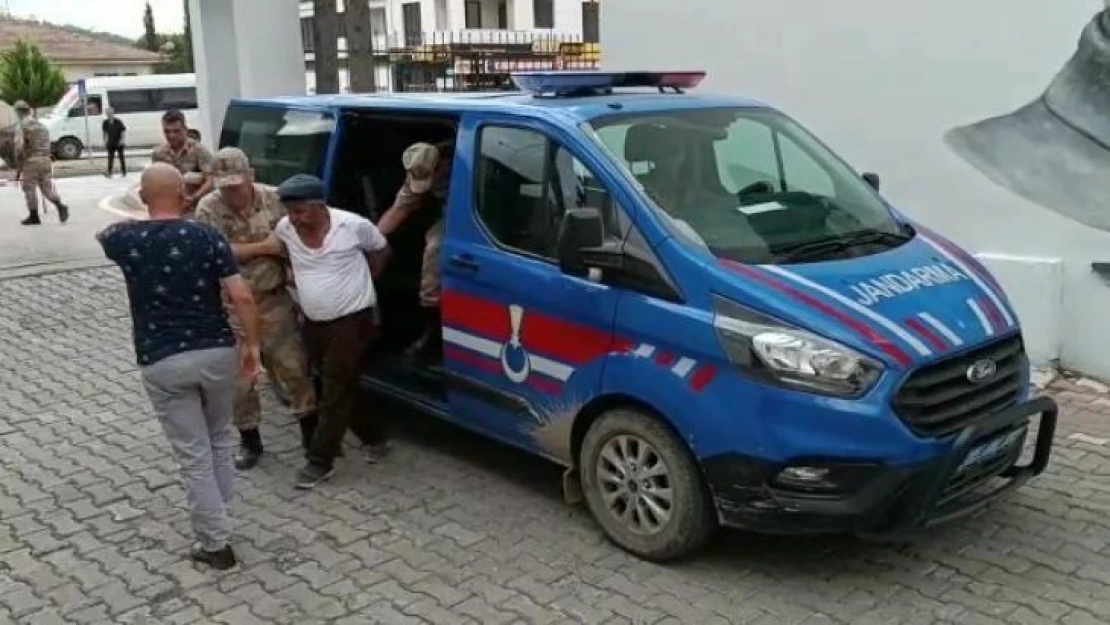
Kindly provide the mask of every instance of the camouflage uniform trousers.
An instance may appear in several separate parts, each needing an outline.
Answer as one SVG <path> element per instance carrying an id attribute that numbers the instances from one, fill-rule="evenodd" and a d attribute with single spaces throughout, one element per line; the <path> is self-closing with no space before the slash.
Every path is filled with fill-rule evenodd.
<path id="1" fill-rule="evenodd" d="M 441 286 L 440 279 L 440 265 L 439 260 L 444 229 L 444 221 L 440 218 L 428 231 L 426 235 L 422 263 L 419 290 L 419 295 L 422 306 L 427 307 L 438 307 L 440 303 Z"/>
<path id="2" fill-rule="evenodd" d="M 264 294 L 256 293 L 255 298 L 258 315 L 261 350 L 267 373 L 273 383 L 284 388 L 289 395 L 291 412 L 298 417 L 315 411 L 317 407 L 316 393 L 308 372 L 308 364 L 294 303 L 287 291 L 283 288 L 273 292 Z M 262 420 L 261 402 L 256 386 L 241 376 L 237 381 L 233 421 L 236 428 L 241 430 L 258 428 Z M 238 336 L 243 336 L 235 320 L 231 323 Z"/>
<path id="3" fill-rule="evenodd" d="M 21 188 L 24 194 L 28 210 L 32 213 L 37 212 L 39 208 L 36 190 L 40 190 L 47 200 L 56 205 L 60 204 L 61 200 L 53 184 L 52 169 L 52 163 L 49 157 L 34 157 L 29 159 L 24 163 L 21 173 Z"/>

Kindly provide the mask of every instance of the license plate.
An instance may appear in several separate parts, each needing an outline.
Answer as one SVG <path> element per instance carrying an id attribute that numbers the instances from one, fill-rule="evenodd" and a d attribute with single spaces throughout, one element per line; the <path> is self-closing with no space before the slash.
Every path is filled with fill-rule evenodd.
<path id="1" fill-rule="evenodd" d="M 996 459 L 1010 452 L 1014 446 L 1021 443 L 1024 439 L 1027 427 L 1023 426 L 1005 434 L 994 437 L 972 448 L 957 469 L 957 473 L 965 471 L 973 467 Z"/>

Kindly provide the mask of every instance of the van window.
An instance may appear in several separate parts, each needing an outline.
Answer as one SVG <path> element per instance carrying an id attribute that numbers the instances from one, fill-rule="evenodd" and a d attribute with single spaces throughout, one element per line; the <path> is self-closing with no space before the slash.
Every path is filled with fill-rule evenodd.
<path id="1" fill-rule="evenodd" d="M 331 135 L 335 128 L 335 119 L 332 114 L 320 111 L 296 110 L 272 107 L 232 104 L 227 111 L 219 143 L 220 147 L 233 146 L 242 149 L 247 155 L 255 172 L 257 182 L 275 186 L 296 173 L 309 173 L 322 177 Z"/>
<path id="2" fill-rule="evenodd" d="M 80 118 L 85 116 L 87 111 L 89 116 L 96 116 L 101 114 L 103 110 L 102 99 L 99 94 L 87 94 L 84 107 L 80 100 L 69 110 L 68 117 L 75 118 Z"/>
<path id="3" fill-rule="evenodd" d="M 557 233 L 565 211 L 569 208 L 596 207 L 605 217 L 612 214 L 612 204 L 608 191 L 600 186 L 595 175 L 569 152 L 539 132 L 517 128 L 487 126 L 481 130 L 479 137 L 480 156 L 476 172 L 477 210 L 479 217 L 493 238 L 504 246 L 546 258 L 556 258 Z"/>
<path id="4" fill-rule="evenodd" d="M 197 92 L 195 87 L 175 87 L 171 88 L 158 89 L 152 90 L 156 108 L 161 111 L 175 110 L 184 110 L 195 109 L 198 107 L 197 100 Z"/>
<path id="5" fill-rule="evenodd" d="M 109 102 L 116 114 L 121 114 L 150 112 L 155 110 L 151 90 L 149 89 L 124 89 L 122 90 L 112 90 L 108 91 L 108 98 Z"/>

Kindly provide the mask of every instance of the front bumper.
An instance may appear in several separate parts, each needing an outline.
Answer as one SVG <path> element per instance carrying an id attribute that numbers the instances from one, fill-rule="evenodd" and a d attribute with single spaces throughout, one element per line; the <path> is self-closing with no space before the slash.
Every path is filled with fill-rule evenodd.
<path id="1" fill-rule="evenodd" d="M 803 492 L 776 486 L 772 481 L 787 464 L 767 462 L 738 454 L 726 454 L 705 460 L 703 466 L 722 525 L 759 532 L 783 534 L 850 533 L 879 538 L 896 538 L 974 513 L 1043 472 L 1049 461 L 1058 412 L 1057 404 L 1049 397 L 1039 397 L 967 426 L 958 433 L 947 454 L 927 462 L 908 466 L 870 465 L 863 478 L 842 492 L 825 494 Z M 1040 419 L 1036 430 L 1033 457 L 1027 464 L 1018 464 L 1024 444 L 1031 418 L 1039 415 Z M 1011 437 L 1017 441 L 993 456 L 980 453 L 1002 437 Z M 810 460 L 788 463 L 836 465 L 836 460 Z M 844 461 L 842 466 L 859 467 L 858 461 Z M 968 464 L 970 452 L 980 461 Z"/>

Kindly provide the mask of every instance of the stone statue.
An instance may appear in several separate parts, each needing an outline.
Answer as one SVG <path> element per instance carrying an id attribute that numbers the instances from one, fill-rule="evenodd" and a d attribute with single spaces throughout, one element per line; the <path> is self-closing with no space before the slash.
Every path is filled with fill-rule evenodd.
<path id="1" fill-rule="evenodd" d="M 1104 0 L 1105 8 L 1093 17 L 1081 33 L 1077 49 L 1040 97 L 1014 112 L 950 130 L 944 139 L 950 148 L 997 184 L 1037 204 L 1092 227 L 1110 232 L 1110 0 Z"/>

